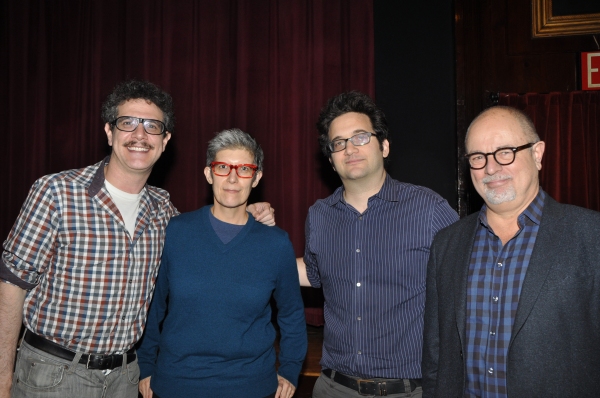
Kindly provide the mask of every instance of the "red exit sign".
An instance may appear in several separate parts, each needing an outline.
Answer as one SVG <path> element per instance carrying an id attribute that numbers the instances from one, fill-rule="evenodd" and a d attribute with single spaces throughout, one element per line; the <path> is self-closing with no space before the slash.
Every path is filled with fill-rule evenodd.
<path id="1" fill-rule="evenodd" d="M 582 52 L 581 55 L 582 77 L 582 90 L 600 90 L 600 51 L 598 52 Z"/>

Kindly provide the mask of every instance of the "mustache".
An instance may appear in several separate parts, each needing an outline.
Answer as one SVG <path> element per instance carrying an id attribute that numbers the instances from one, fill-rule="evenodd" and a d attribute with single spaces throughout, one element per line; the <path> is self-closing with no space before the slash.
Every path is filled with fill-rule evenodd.
<path id="1" fill-rule="evenodd" d="M 124 143 L 123 146 L 126 147 L 134 146 L 141 147 L 149 149 L 154 149 L 154 146 L 144 141 L 136 141 L 132 140 Z"/>
<path id="2" fill-rule="evenodd" d="M 484 177 L 481 181 L 485 184 L 495 181 L 505 180 L 509 180 L 512 179 L 512 176 L 508 175 L 501 175 L 495 174 L 495 175 Z"/>

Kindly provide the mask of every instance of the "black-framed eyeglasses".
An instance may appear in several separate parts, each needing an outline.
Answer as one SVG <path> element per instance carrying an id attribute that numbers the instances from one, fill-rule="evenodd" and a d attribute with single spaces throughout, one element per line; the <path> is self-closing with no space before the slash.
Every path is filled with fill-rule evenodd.
<path id="1" fill-rule="evenodd" d="M 258 168 L 256 165 L 250 164 L 240 164 L 236 165 L 228 164 L 224 162 L 217 162 L 215 161 L 210 164 L 212 170 L 215 175 L 220 176 L 229 176 L 232 170 L 235 169 L 238 177 L 243 178 L 249 178 L 253 177 Z"/>
<path id="2" fill-rule="evenodd" d="M 488 156 L 492 155 L 497 163 L 503 166 L 509 165 L 513 163 L 516 157 L 516 153 L 520 151 L 531 147 L 537 143 L 529 143 L 524 145 L 516 147 L 506 147 L 500 148 L 493 152 L 486 153 L 480 152 L 476 152 L 464 155 L 468 160 L 471 169 L 478 170 L 486 167 L 488 160 Z"/>
<path id="3" fill-rule="evenodd" d="M 361 132 L 349 138 L 343 139 L 336 139 L 332 141 L 327 144 L 327 149 L 332 153 L 341 151 L 345 149 L 349 140 L 354 146 L 361 146 L 365 145 L 369 143 L 372 135 L 376 135 L 375 133 L 369 132 Z"/>
<path id="4" fill-rule="evenodd" d="M 163 134 L 166 130 L 165 124 L 161 121 L 153 119 L 147 119 L 129 116 L 122 116 L 117 118 L 109 124 L 114 126 L 118 129 L 125 132 L 131 132 L 135 130 L 141 122 L 144 128 L 145 132 L 152 135 L 159 135 Z"/>

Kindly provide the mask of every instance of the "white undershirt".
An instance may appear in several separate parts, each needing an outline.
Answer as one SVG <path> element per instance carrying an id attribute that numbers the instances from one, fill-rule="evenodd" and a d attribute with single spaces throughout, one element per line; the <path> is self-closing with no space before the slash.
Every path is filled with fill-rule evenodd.
<path id="1" fill-rule="evenodd" d="M 137 194 L 131 194 L 123 191 L 117 188 L 106 180 L 105 181 L 105 185 L 118 209 L 123 219 L 131 238 L 135 237 L 134 236 L 136 221 L 139 210 L 139 205 L 143 190 Z"/>

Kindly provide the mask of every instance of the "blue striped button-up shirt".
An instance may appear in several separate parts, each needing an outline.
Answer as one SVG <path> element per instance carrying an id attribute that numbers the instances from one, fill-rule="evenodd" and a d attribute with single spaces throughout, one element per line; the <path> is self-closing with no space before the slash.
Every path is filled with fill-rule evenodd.
<path id="1" fill-rule="evenodd" d="M 506 383 L 507 359 L 509 344 L 522 286 L 535 243 L 542 215 L 545 193 L 540 189 L 538 195 L 518 218 L 519 229 L 515 236 L 504 245 L 489 225 L 486 216 L 486 205 L 482 209 L 479 216 L 480 222 L 477 229 L 470 261 L 467 290 L 466 354 L 467 386 L 465 397 L 501 398 L 507 396 Z"/>
<path id="2" fill-rule="evenodd" d="M 361 214 L 343 200 L 343 187 L 338 188 L 330 197 L 318 201 L 310 208 L 306 223 L 306 246 L 304 259 L 309 280 L 313 287 L 322 287 L 325 299 L 324 311 L 325 323 L 323 351 L 321 365 L 345 374 L 362 377 L 405 378 L 421 378 L 420 372 L 426 273 L 430 247 L 436 232 L 458 220 L 458 216 L 443 198 L 429 189 L 395 181 L 388 174 L 380 192 L 368 199 L 368 209 Z"/>

